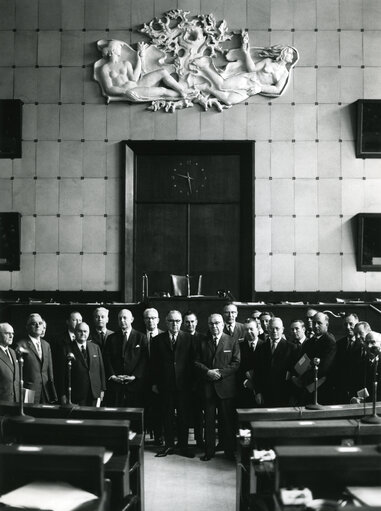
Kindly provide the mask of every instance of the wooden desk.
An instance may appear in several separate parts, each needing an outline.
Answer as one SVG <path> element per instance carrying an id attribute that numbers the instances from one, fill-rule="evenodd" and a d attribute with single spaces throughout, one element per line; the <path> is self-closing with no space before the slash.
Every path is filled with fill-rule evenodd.
<path id="1" fill-rule="evenodd" d="M 256 485 L 259 483 L 258 491 L 266 491 L 274 486 L 274 474 L 271 468 L 271 463 L 267 464 L 266 478 L 256 479 L 252 469 L 251 458 L 253 449 L 271 449 L 275 446 L 290 445 L 304 445 L 308 444 L 319 445 L 329 444 L 334 445 L 340 445 L 343 439 L 350 439 L 357 444 L 369 444 L 381 442 L 381 425 L 362 424 L 356 419 L 327 420 L 310 420 L 292 421 L 254 421 L 250 422 L 251 439 L 239 438 L 238 443 L 237 466 L 237 476 L 236 511 L 247 511 L 251 494 L 257 491 Z M 315 450 L 319 452 L 320 448 Z"/>
<path id="2" fill-rule="evenodd" d="M 69 451 L 66 447 L 58 446 L 41 446 L 36 450 L 25 450 L 26 446 L 12 445 L 0 445 L 0 495 L 37 480 L 52 481 L 63 481 L 94 494 L 98 496 L 99 500 L 93 502 L 85 508 L 89 511 L 108 511 L 108 485 L 105 481 L 103 460 L 105 451 L 104 447 L 87 447 L 73 446 Z"/>
<path id="3" fill-rule="evenodd" d="M 88 407 L 84 406 L 62 407 L 58 405 L 46 405 L 24 404 L 24 410 L 25 414 L 40 418 L 59 418 L 103 420 L 128 420 L 130 423 L 130 430 L 141 434 L 144 430 L 144 408 L 106 407 Z M 18 414 L 19 408 L 18 403 L 11 403 L 4 401 L 0 401 L 0 415 L 8 415 L 12 416 Z"/>
<path id="4" fill-rule="evenodd" d="M 365 415 L 372 415 L 372 404 L 367 402 L 364 413 L 364 404 L 354 404 L 332 405 L 326 406 L 320 410 L 309 410 L 304 407 L 289 407 L 267 408 L 237 409 L 238 416 L 238 420 L 240 427 L 253 421 L 276 421 L 328 419 L 355 418 L 361 418 Z M 381 402 L 377 407 L 378 414 L 381 414 Z"/>
<path id="5" fill-rule="evenodd" d="M 130 488 L 132 495 L 137 496 L 136 509 L 139 511 L 144 511 L 144 408 L 131 408 L 83 407 L 77 406 L 70 408 L 62 407 L 55 405 L 36 405 L 24 404 L 24 410 L 26 414 L 38 418 L 59 418 L 103 420 L 128 420 L 130 423 L 130 430 L 137 433 L 135 437 L 129 442 L 130 462 Z M 0 416 L 8 416 L 17 415 L 19 408 L 17 404 L 0 401 Z"/>
<path id="6" fill-rule="evenodd" d="M 53 419 L 45 419 L 37 418 L 32 422 L 15 422 L 8 418 L 3 423 L 3 428 L 5 439 L 14 441 L 18 443 L 26 443 L 36 445 L 54 445 L 59 443 L 64 446 L 101 446 L 114 453 L 105 466 L 105 477 L 111 480 L 111 508 L 116 510 L 122 508 L 130 494 L 129 477 L 129 421 L 107 420 Z"/>
<path id="7" fill-rule="evenodd" d="M 278 492 L 280 488 L 287 488 L 305 487 L 311 490 L 314 498 L 320 498 L 337 500 L 341 498 L 347 486 L 381 486 L 381 454 L 376 445 L 365 445 L 352 447 L 332 446 L 320 446 L 318 450 L 312 446 L 299 446 L 295 447 L 285 446 L 275 447 L 276 456 L 275 465 L 275 491 Z"/>
<path id="8" fill-rule="evenodd" d="M 358 444 L 365 439 L 365 443 L 375 443 L 381 440 L 381 424 L 361 424 L 360 421 L 353 419 L 343 419 L 341 420 L 321 420 L 281 421 L 254 421 L 250 423 L 252 434 L 252 445 L 259 449 L 267 449 L 272 448 L 276 445 L 301 445 L 311 443 L 316 445 L 326 443 L 339 444 L 343 438 L 351 438 Z"/>

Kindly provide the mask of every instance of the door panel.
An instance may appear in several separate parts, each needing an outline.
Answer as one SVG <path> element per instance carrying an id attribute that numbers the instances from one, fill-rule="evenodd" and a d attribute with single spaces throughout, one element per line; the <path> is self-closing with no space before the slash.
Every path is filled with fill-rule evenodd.
<path id="1" fill-rule="evenodd" d="M 136 211 L 135 282 L 136 298 L 141 297 L 142 289 L 141 281 L 143 273 L 147 273 L 149 280 L 149 294 L 153 295 L 164 291 L 171 292 L 170 274 L 187 274 L 187 233 L 186 229 L 187 219 L 187 206 L 183 204 L 136 204 Z"/>
<path id="2" fill-rule="evenodd" d="M 239 241 L 239 204 L 192 204 L 190 210 L 190 273 L 195 275 L 200 273 L 203 275 L 202 294 L 209 295 L 215 295 L 218 289 L 229 289 L 235 297 L 239 298 L 239 254 L 240 250 Z"/>

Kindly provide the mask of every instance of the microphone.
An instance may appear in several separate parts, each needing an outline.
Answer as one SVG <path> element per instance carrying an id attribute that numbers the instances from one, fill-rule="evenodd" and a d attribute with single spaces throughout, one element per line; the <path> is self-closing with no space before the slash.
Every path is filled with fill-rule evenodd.
<path id="1" fill-rule="evenodd" d="M 68 361 L 72 361 L 75 360 L 75 355 L 71 352 L 69 352 L 66 357 L 67 362 Z"/>
<path id="2" fill-rule="evenodd" d="M 22 346 L 18 346 L 15 351 L 18 360 L 19 359 L 23 357 L 23 355 L 30 353 L 29 352 L 29 350 L 28 350 Z"/>
<path id="3" fill-rule="evenodd" d="M 313 359 L 313 363 L 316 367 L 317 366 L 320 364 L 320 358 L 316 357 Z"/>

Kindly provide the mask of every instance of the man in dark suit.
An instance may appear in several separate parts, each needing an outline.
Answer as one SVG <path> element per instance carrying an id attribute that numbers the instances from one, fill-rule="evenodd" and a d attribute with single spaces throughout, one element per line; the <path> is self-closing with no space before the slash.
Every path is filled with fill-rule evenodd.
<path id="1" fill-rule="evenodd" d="M 154 438 L 154 444 L 159 446 L 163 445 L 163 429 L 161 413 L 161 407 L 159 397 L 156 393 L 152 392 L 151 386 L 150 384 L 147 390 L 145 418 L 146 428 Z M 164 332 L 158 326 L 159 322 L 159 312 L 154 308 L 146 308 L 143 313 L 143 318 L 145 326 L 145 332 L 148 343 L 148 351 L 150 356 L 151 346 L 154 343 L 157 336 Z"/>
<path id="2" fill-rule="evenodd" d="M 109 310 L 103 307 L 97 307 L 93 313 L 93 317 L 95 329 L 92 330 L 91 334 L 91 338 L 92 342 L 96 343 L 101 348 L 101 352 L 103 353 L 107 339 L 114 331 L 107 329 L 107 325 L 109 320 Z"/>
<path id="3" fill-rule="evenodd" d="M 313 318 L 313 326 L 315 335 L 304 342 L 298 354 L 301 358 L 305 354 L 311 362 L 309 368 L 299 376 L 291 378 L 295 384 L 304 389 L 304 405 L 314 400 L 313 384 L 314 380 L 314 360 L 319 360 L 318 371 L 318 395 L 318 399 L 321 404 L 332 404 L 334 400 L 333 395 L 333 373 L 335 357 L 337 349 L 335 338 L 328 330 L 329 322 L 328 316 L 324 313 L 318 311 Z"/>
<path id="4" fill-rule="evenodd" d="M 75 327 L 75 340 L 64 346 L 64 358 L 66 362 L 69 353 L 74 355 L 72 362 L 71 374 L 72 402 L 81 406 L 94 406 L 103 399 L 104 392 L 106 388 L 104 367 L 100 349 L 98 345 L 88 341 L 90 331 L 89 327 L 86 323 L 82 322 Z M 66 378 L 65 393 L 65 397 L 62 401 L 67 401 L 67 380 Z"/>
<path id="5" fill-rule="evenodd" d="M 208 319 L 209 334 L 201 342 L 196 357 L 195 365 L 201 376 L 203 384 L 203 394 L 205 417 L 205 455 L 201 457 L 201 461 L 208 461 L 215 455 L 216 445 L 216 435 L 215 431 L 216 417 L 216 411 L 218 408 L 218 415 L 219 429 L 223 436 L 223 442 L 225 454 L 230 459 L 234 458 L 235 442 L 235 407 L 236 385 L 236 375 L 240 362 L 240 352 L 237 340 L 223 332 L 224 326 L 223 317 L 219 314 L 212 314 Z"/>
<path id="6" fill-rule="evenodd" d="M 24 357 L 24 369 L 23 374 L 24 388 L 34 391 L 34 404 L 57 402 L 57 396 L 54 383 L 52 357 L 50 344 L 41 337 L 43 330 L 43 321 L 40 315 L 34 313 L 28 317 L 26 326 L 28 337 L 17 342 L 16 347 L 21 346 L 29 352 Z"/>
<path id="7" fill-rule="evenodd" d="M 258 356 L 258 347 L 265 342 L 258 338 L 258 324 L 255 318 L 249 318 L 244 322 L 245 334 L 243 338 L 239 339 L 240 357 L 240 365 L 237 374 L 237 406 L 240 408 L 251 408 L 257 406 L 255 399 L 254 375 L 257 370 L 256 364 Z"/>
<path id="8" fill-rule="evenodd" d="M 204 448 L 204 437 L 203 426 L 204 420 L 202 402 L 202 389 L 201 380 L 196 372 L 194 384 L 192 391 L 192 409 L 193 413 L 192 415 L 194 430 L 194 437 L 196 441 L 196 446 L 201 449 Z M 193 343 L 194 351 L 197 352 L 199 348 L 201 340 L 206 336 L 197 331 L 198 321 L 197 315 L 191 311 L 185 312 L 183 324 L 184 331 L 190 335 Z"/>
<path id="9" fill-rule="evenodd" d="M 257 371 L 254 375 L 255 387 L 257 389 L 256 402 L 267 407 L 278 406 L 287 406 L 289 403 L 291 386 L 287 379 L 296 346 L 285 339 L 283 334 L 284 330 L 283 321 L 279 318 L 275 317 L 271 319 L 268 327 L 269 337 L 258 349 Z"/>
<path id="10" fill-rule="evenodd" d="M 130 310 L 124 309 L 118 313 L 118 320 L 120 329 L 109 336 L 105 345 L 103 353 L 107 382 L 107 404 L 115 406 L 143 407 L 146 388 L 148 365 L 148 353 L 147 340 L 145 335 L 132 328 L 134 318 Z"/>
<path id="11" fill-rule="evenodd" d="M 13 341 L 14 333 L 12 326 L 7 323 L 0 323 L 0 400 L 4 401 L 15 402 L 19 400 L 19 368 L 15 353 L 10 347 Z"/>
<path id="12" fill-rule="evenodd" d="M 174 424 L 177 410 L 177 434 L 179 454 L 188 457 L 194 457 L 193 453 L 188 448 L 189 417 L 191 409 L 191 391 L 194 381 L 194 356 L 192 339 L 189 335 L 181 331 L 182 317 L 179 311 L 173 310 L 168 313 L 166 319 L 168 331 L 158 335 L 151 347 L 151 357 L 152 389 L 159 394 L 162 408 L 165 444 L 164 448 L 158 452 L 156 456 L 161 457 L 174 453 L 175 428 Z"/>
<path id="13" fill-rule="evenodd" d="M 348 313 L 344 319 L 344 327 L 346 331 L 346 335 L 338 340 L 336 344 L 337 349 L 333 371 L 333 375 L 335 391 L 335 403 L 349 403 L 351 398 L 356 395 L 357 391 L 364 387 L 364 371 L 365 369 L 363 357 L 363 352 L 364 346 L 360 340 L 356 339 L 355 330 L 356 324 L 360 321 L 356 313 Z"/>
<path id="14" fill-rule="evenodd" d="M 243 337 L 245 333 L 244 325 L 236 321 L 238 315 L 238 311 L 237 307 L 233 303 L 229 303 L 224 306 L 223 311 L 224 324 L 224 328 L 223 332 L 232 337 L 235 341 Z"/>

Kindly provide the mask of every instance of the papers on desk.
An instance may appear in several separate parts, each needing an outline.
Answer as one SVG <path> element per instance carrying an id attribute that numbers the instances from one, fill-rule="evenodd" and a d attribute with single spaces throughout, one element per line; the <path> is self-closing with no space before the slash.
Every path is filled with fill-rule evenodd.
<path id="1" fill-rule="evenodd" d="M 381 487 L 368 487 L 354 486 L 350 486 L 346 488 L 347 492 L 357 500 L 362 505 L 373 507 L 379 507 L 381 502 Z"/>
<path id="2" fill-rule="evenodd" d="M 37 481 L 23 486 L 4 495 L 0 499 L 0 503 L 17 508 L 28 508 L 39 509 L 49 511 L 70 511 L 85 503 L 98 498 L 97 496 L 84 490 L 75 487 L 65 482 L 51 482 Z"/>
<path id="3" fill-rule="evenodd" d="M 24 403 L 32 404 L 34 403 L 35 391 L 31 389 L 29 389 L 23 388 L 24 398 Z"/>
<path id="4" fill-rule="evenodd" d="M 131 440 L 136 436 L 136 432 L 134 432 L 130 430 L 129 433 L 129 440 Z"/>
<path id="5" fill-rule="evenodd" d="M 110 460 L 113 455 L 113 452 L 108 450 L 106 450 L 103 457 L 103 464 L 105 464 Z"/>

